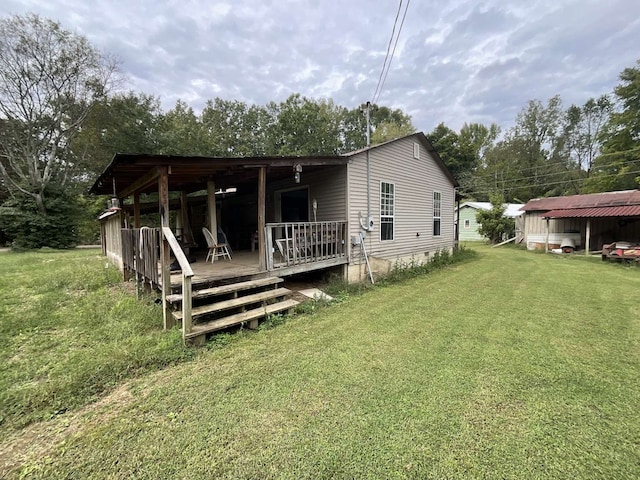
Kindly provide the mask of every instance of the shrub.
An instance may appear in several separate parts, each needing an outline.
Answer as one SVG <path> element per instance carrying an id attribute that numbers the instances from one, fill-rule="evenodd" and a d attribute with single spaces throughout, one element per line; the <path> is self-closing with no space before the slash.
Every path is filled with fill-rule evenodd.
<path id="1" fill-rule="evenodd" d="M 51 190 L 48 194 L 45 205 L 46 213 L 39 210 L 34 199 L 27 195 L 19 195 L 4 202 L 0 208 L 0 228 L 11 242 L 14 249 L 34 249 L 44 247 L 62 249 L 74 246 L 77 241 L 77 230 L 76 221 L 79 211 L 75 197 L 63 191 Z"/>

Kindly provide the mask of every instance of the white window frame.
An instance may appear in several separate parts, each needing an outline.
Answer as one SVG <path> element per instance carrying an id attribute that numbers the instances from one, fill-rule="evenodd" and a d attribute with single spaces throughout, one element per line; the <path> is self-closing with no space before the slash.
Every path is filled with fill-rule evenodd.
<path id="1" fill-rule="evenodd" d="M 395 206 L 396 202 L 395 198 L 396 190 L 395 183 L 391 182 L 380 181 L 380 232 L 379 236 L 380 242 L 384 242 L 393 241 L 395 238 Z M 383 224 L 391 224 L 391 238 L 383 239 Z M 392 187 L 392 192 L 390 193 L 383 191 L 383 185 L 388 185 Z"/>
<path id="2" fill-rule="evenodd" d="M 442 235 L 442 220 L 441 216 L 442 204 L 442 193 L 438 191 L 433 191 L 433 209 L 432 236 L 438 236 L 438 237 Z M 436 221 L 438 224 L 438 233 L 436 233 L 436 227 L 435 229 Z"/>
<path id="3" fill-rule="evenodd" d="M 464 229 L 470 229 L 470 221 L 469 219 L 465 219 L 464 222 Z"/>
<path id="4" fill-rule="evenodd" d="M 420 157 L 420 147 L 419 143 L 414 143 L 413 146 L 413 158 L 415 159 L 419 159 Z"/>

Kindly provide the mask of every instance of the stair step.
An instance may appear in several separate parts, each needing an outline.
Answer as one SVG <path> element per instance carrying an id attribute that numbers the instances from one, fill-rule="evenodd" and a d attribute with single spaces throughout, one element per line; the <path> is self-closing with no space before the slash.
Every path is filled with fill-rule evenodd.
<path id="1" fill-rule="evenodd" d="M 241 306 L 284 296 L 293 292 L 286 288 L 278 288 L 240 297 L 195 307 L 192 310 L 192 318 L 196 318 L 216 311 L 220 311 Z M 182 320 L 182 310 L 172 312 L 172 314 L 176 320 Z"/>
<path id="2" fill-rule="evenodd" d="M 192 299 L 198 299 L 245 290 L 273 285 L 283 282 L 283 279 L 278 277 L 267 277 L 265 278 L 231 284 L 193 291 L 192 295 Z M 179 294 L 173 294 L 166 297 L 169 303 L 182 302 L 182 293 Z"/>
<path id="3" fill-rule="evenodd" d="M 190 333 L 186 334 L 184 338 L 192 338 L 252 320 L 257 319 L 295 307 L 300 302 L 290 299 L 262 307 L 253 309 L 223 318 L 195 325 Z"/>

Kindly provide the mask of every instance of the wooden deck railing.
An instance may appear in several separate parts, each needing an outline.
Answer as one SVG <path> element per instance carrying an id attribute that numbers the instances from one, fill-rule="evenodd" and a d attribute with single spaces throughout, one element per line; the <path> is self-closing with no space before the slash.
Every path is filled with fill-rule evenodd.
<path id="1" fill-rule="evenodd" d="M 300 222 L 270 223 L 266 225 L 265 231 L 267 259 L 267 270 L 271 271 L 279 268 L 290 267 L 309 263 L 335 259 L 346 258 L 346 243 L 347 225 L 346 221 L 331 221 L 327 222 Z"/>
<path id="2" fill-rule="evenodd" d="M 149 284 L 152 289 L 159 285 L 158 260 L 159 262 L 159 229 L 145 227 L 140 228 L 128 229 L 121 229 L 122 245 L 122 256 L 125 279 L 129 278 L 131 274 L 135 275 L 136 281 Z"/>
<path id="3" fill-rule="evenodd" d="M 161 287 L 164 311 L 164 323 L 166 327 L 171 325 L 169 310 L 166 304 L 166 298 L 171 292 L 170 265 L 160 265 L 161 251 L 165 242 L 160 241 L 164 239 L 180 266 L 182 278 L 182 322 L 183 336 L 191 332 L 192 324 L 192 283 L 193 271 L 182 249 L 170 228 L 166 227 L 154 228 L 143 227 L 139 229 L 121 229 L 123 264 L 126 280 L 133 274 L 137 285 L 148 284 L 150 288 Z M 158 272 L 162 271 L 162 277 Z"/>
<path id="4" fill-rule="evenodd" d="M 176 259 L 180 266 L 182 277 L 182 331 L 183 339 L 185 339 L 187 334 L 192 332 L 192 278 L 194 275 L 191 267 L 182 249 L 170 228 L 163 226 L 161 230 L 163 238 L 168 244 Z M 170 265 L 162 265 L 163 276 L 162 281 L 162 292 L 164 312 L 165 317 L 170 314 L 167 305 L 167 296 L 171 294 Z M 167 318 L 165 318 L 165 327 L 167 324 Z"/>

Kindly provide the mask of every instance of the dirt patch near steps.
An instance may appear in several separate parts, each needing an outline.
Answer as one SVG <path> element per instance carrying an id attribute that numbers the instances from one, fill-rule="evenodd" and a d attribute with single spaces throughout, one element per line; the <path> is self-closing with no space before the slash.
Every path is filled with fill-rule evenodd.
<path id="1" fill-rule="evenodd" d="M 89 424 L 104 423 L 114 416 L 126 405 L 132 401 L 133 397 L 129 389 L 128 384 L 124 384 L 102 399 L 75 412 L 55 418 L 54 420 L 35 423 L 12 435 L 0 442 L 0 479 L 16 473 L 23 465 L 33 459 L 46 456 L 70 436 L 78 432 L 84 426 Z"/>

